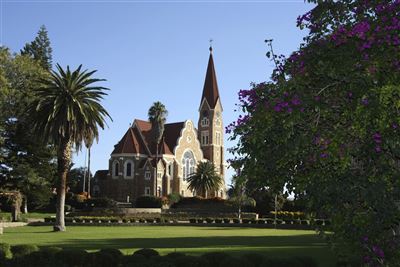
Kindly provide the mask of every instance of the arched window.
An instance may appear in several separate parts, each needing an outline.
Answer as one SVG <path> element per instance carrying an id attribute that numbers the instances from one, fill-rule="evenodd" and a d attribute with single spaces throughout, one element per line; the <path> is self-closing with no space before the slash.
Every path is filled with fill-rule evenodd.
<path id="1" fill-rule="evenodd" d="M 187 178 L 195 172 L 195 168 L 196 162 L 193 154 L 191 150 L 185 152 L 182 159 L 183 173 L 183 179 L 185 182 L 186 178 Z"/>
<path id="2" fill-rule="evenodd" d="M 134 166 L 132 161 L 131 160 L 127 160 L 124 165 L 124 174 L 125 178 L 133 178 L 133 173 L 134 171 L 133 166 Z"/>
<path id="3" fill-rule="evenodd" d="M 112 172 L 112 176 L 115 178 L 118 177 L 119 173 L 119 165 L 118 161 L 114 161 L 113 164 Z"/>

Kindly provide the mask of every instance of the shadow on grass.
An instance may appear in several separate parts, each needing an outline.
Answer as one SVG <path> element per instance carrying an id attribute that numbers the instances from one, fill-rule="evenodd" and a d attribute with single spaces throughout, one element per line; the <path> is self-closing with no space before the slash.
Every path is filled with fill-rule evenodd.
<path id="1" fill-rule="evenodd" d="M 63 240 L 59 243 L 54 242 L 53 244 L 64 248 L 70 248 L 92 250 L 100 249 L 106 247 L 120 249 L 149 248 L 185 248 L 228 247 L 254 247 L 258 248 L 263 247 L 285 248 L 289 247 L 293 248 L 297 247 L 306 248 L 325 248 L 328 246 L 323 241 L 316 237 L 308 235 L 298 235 L 296 236 L 225 236 L 189 237 L 157 238 L 133 238 L 83 239 L 67 239 Z"/>

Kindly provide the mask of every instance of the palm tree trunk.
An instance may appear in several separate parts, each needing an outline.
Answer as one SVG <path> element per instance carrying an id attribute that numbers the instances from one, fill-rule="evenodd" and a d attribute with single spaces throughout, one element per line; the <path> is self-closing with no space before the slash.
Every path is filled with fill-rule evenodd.
<path id="1" fill-rule="evenodd" d="M 85 192 L 86 188 L 86 179 L 87 167 L 86 163 L 87 165 L 87 158 L 88 148 L 85 154 L 85 161 L 83 181 L 83 187 L 82 192 L 85 193 L 86 191 Z"/>
<path id="2" fill-rule="evenodd" d="M 71 142 L 68 138 L 64 138 L 60 143 L 58 150 L 58 177 L 59 179 L 57 189 L 57 196 L 56 217 L 56 221 L 53 227 L 53 231 L 66 231 L 65 222 L 65 206 L 66 186 L 66 182 L 68 170 L 71 160 Z"/>
<path id="3" fill-rule="evenodd" d="M 91 193 L 90 190 L 91 192 L 90 182 L 91 178 L 90 167 L 90 162 L 91 152 L 90 154 L 91 147 L 89 147 L 88 150 L 88 185 L 87 190 L 88 188 L 88 193 L 87 195 L 89 199 L 91 197 Z"/>
<path id="4" fill-rule="evenodd" d="M 158 183 L 158 144 L 157 142 L 156 149 L 156 167 L 155 182 L 155 196 L 158 196 L 158 185 L 157 187 Z"/>

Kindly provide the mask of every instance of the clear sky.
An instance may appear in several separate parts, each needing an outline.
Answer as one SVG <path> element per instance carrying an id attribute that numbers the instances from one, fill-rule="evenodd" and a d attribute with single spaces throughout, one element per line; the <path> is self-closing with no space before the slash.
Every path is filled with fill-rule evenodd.
<path id="1" fill-rule="evenodd" d="M 99 142 L 92 147 L 92 170 L 107 169 L 109 157 L 114 145 L 118 142 L 135 118 L 146 119 L 148 109 L 152 103 L 158 100 L 165 104 L 169 112 L 168 122 L 175 122 L 190 119 L 197 125 L 199 106 L 209 54 L 209 38 L 213 39 L 213 52 L 220 94 L 224 110 L 223 117 L 225 126 L 236 119 L 238 114 L 234 112 L 238 90 L 249 88 L 250 82 L 261 82 L 269 79 L 273 65 L 265 56 L 267 49 L 264 39 L 274 39 L 274 49 L 276 53 L 287 55 L 298 47 L 306 33 L 296 28 L 296 18 L 313 7 L 309 4 L 299 1 L 115 1 L 92 1 L 0 0 L 1 43 L 15 51 L 19 51 L 25 43 L 33 40 L 40 26 L 44 24 L 48 30 L 53 50 L 53 63 L 58 63 L 64 66 L 69 65 L 74 68 L 80 64 L 89 69 L 97 69 L 96 77 L 108 79 L 102 85 L 111 89 L 103 104 L 114 119 L 108 122 L 109 127 L 101 132 Z M 84 166 L 84 153 L 74 154 L 75 166 Z M 225 148 L 234 145 L 225 134 Z M 229 170 L 226 178 L 228 183 L 233 172 Z M 227 152 L 225 158 L 231 157 Z"/>

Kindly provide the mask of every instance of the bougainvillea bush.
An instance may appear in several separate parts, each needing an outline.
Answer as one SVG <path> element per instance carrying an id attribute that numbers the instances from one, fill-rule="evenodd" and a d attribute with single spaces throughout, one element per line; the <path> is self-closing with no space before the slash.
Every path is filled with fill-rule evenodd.
<path id="1" fill-rule="evenodd" d="M 315 8 L 298 18 L 298 27 L 310 31 L 299 49 L 287 57 L 274 55 L 270 39 L 266 41 L 271 48 L 267 55 L 277 64 L 270 81 L 252 85 L 252 89 L 239 91 L 239 106 L 242 113 L 236 122 L 232 123 L 225 129 L 238 144 L 230 150 L 235 155 L 230 165 L 241 170 L 241 174 L 254 186 L 261 188 L 266 186 L 278 193 L 284 187 L 307 201 L 308 208 L 331 217 L 332 222 L 333 244 L 339 253 L 355 256 L 367 266 L 388 265 L 400 261 L 399 253 L 400 167 L 400 0 L 377 1 L 361 0 L 324 1 L 309 0 L 315 4 Z"/>

